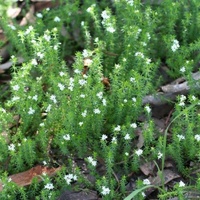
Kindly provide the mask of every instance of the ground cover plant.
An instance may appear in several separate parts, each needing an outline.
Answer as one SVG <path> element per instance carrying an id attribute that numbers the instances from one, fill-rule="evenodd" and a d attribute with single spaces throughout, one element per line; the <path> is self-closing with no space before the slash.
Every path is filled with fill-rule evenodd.
<path id="1" fill-rule="evenodd" d="M 2 4 L 0 26 L 6 39 L 0 42 L 2 48 L 9 42 L 8 50 L 9 54 L 8 58 L 11 63 L 9 69 L 4 64 L 7 60 L 2 56 L 0 76 L 2 80 L 7 73 L 11 76 L 9 81 L 1 81 L 0 106 L 0 174 L 1 180 L 0 191 L 0 199 L 78 199 L 74 195 L 79 192 L 86 199 L 103 199 L 107 200 L 120 199 L 130 200 L 155 199 L 198 199 L 200 195 L 199 162 L 200 136 L 199 93 L 199 57 L 200 41 L 199 37 L 200 27 L 200 2 L 196 0 L 186 1 L 171 0 L 157 1 L 126 0 L 100 1 L 93 0 L 79 1 L 62 0 L 51 2 L 52 7 L 38 9 L 35 2 L 30 1 L 7 3 Z M 13 19 L 5 13 L 10 8 L 21 8 L 20 14 Z M 27 172 L 32 178 L 28 181 L 23 179 L 23 172 Z"/>

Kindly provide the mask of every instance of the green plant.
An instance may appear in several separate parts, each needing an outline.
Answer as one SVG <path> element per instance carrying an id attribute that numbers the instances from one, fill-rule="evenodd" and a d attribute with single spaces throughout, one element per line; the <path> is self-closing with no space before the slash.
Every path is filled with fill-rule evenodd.
<path id="1" fill-rule="evenodd" d="M 186 188 L 175 186 L 172 191 L 165 191 L 163 172 L 166 157 L 171 156 L 175 161 L 179 170 L 187 177 L 187 162 L 198 158 L 199 142 L 199 117 L 198 113 L 199 95 L 192 77 L 191 72 L 197 68 L 198 52 L 200 47 L 198 34 L 199 26 L 199 17 L 198 10 L 200 5 L 197 1 L 185 2 L 168 0 L 158 4 L 143 3 L 139 0 L 105 1 L 77 1 L 73 2 L 65 0 L 57 8 L 36 13 L 37 23 L 23 27 L 14 24 L 16 30 L 7 25 L 8 19 L 4 19 L 0 23 L 12 46 L 12 77 L 9 90 L 11 97 L 6 101 L 0 98 L 2 104 L 0 108 L 0 132 L 6 131 L 6 135 L 0 135 L 1 148 L 0 153 L 0 169 L 6 187 L 0 195 L 1 199 L 20 197 L 24 199 L 36 197 L 36 199 L 55 199 L 65 188 L 78 190 L 83 184 L 89 188 L 97 190 L 103 199 L 144 199 L 141 193 L 147 188 L 154 187 L 158 189 L 160 199 L 178 195 L 179 198 L 184 198 L 180 193 Z M 157 89 L 164 80 L 158 74 L 162 63 L 167 64 L 169 77 L 175 78 L 183 75 L 188 82 L 191 89 L 187 102 L 185 96 L 178 96 L 172 120 L 166 129 L 164 135 L 159 135 L 152 117 L 151 105 L 143 105 L 142 100 L 146 95 L 156 93 Z M 42 163 L 49 165 L 57 164 L 63 166 L 63 170 L 53 178 L 42 177 L 43 181 L 39 183 L 34 180 L 28 188 L 21 188 L 6 182 L 8 175 L 20 172 Z M 141 162 L 145 159 L 150 161 L 162 158 L 162 164 L 156 164 L 162 180 L 162 188 L 155 185 L 147 185 L 141 180 L 137 180 L 137 189 L 128 196 L 125 187 L 130 171 L 137 173 Z M 79 166 L 73 162 L 82 158 L 95 180 L 95 184 L 90 183 L 83 175 Z M 145 144 L 139 149 L 134 145 L 137 141 L 136 132 L 137 127 L 141 128 Z M 172 140 L 167 144 L 169 126 L 173 133 Z M 96 167 L 100 162 L 105 168 L 101 175 Z M 21 66 L 17 65 L 18 54 L 23 57 L 24 61 Z M 74 55 L 74 62 L 69 64 L 65 58 Z M 141 115 L 145 115 L 145 123 L 138 121 Z M 21 119 L 16 123 L 13 116 L 17 116 Z M 175 122 L 181 118 L 180 123 Z"/>

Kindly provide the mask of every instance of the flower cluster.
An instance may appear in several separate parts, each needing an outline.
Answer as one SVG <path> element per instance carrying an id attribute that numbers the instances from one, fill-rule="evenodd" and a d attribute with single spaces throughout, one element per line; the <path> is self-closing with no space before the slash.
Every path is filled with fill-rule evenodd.
<path id="1" fill-rule="evenodd" d="M 70 185 L 72 181 L 77 181 L 77 176 L 73 174 L 67 174 L 69 175 L 65 175 L 64 178 L 68 186 L 69 185 Z"/>

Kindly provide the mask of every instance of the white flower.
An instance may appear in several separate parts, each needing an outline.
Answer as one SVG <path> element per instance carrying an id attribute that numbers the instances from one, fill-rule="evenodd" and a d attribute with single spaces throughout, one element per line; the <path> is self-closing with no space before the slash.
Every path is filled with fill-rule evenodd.
<path id="1" fill-rule="evenodd" d="M 191 97 L 194 102 L 196 99 L 196 98 L 193 94 L 192 97 Z"/>
<path id="2" fill-rule="evenodd" d="M 112 143 L 118 144 L 117 143 L 117 138 L 115 137 L 112 138 Z"/>
<path id="3" fill-rule="evenodd" d="M 158 157 L 157 155 L 158 159 L 161 159 L 163 155 L 161 152 L 158 152 Z"/>
<path id="4" fill-rule="evenodd" d="M 58 82 L 58 86 L 61 91 L 62 91 L 66 88 L 65 87 L 63 84 L 59 83 Z"/>
<path id="5" fill-rule="evenodd" d="M 136 123 L 132 123 L 131 125 L 130 123 L 131 128 L 137 128 L 137 124 Z"/>
<path id="6" fill-rule="evenodd" d="M 74 73 L 79 74 L 82 72 L 78 69 L 76 69 L 75 68 Z"/>
<path id="7" fill-rule="evenodd" d="M 104 186 L 102 186 L 102 190 L 101 193 L 102 195 L 106 195 L 110 193 L 110 189 Z"/>
<path id="8" fill-rule="evenodd" d="M 135 152 L 137 156 L 141 156 L 143 152 L 143 150 L 141 149 L 136 150 Z"/>
<path id="9" fill-rule="evenodd" d="M 150 181 L 148 179 L 144 179 L 143 182 L 144 185 L 150 185 Z"/>
<path id="10" fill-rule="evenodd" d="M 181 68 L 180 67 L 180 72 L 184 73 L 186 70 L 184 66 Z"/>
<path id="11" fill-rule="evenodd" d="M 179 141 L 184 140 L 185 140 L 185 136 L 178 134 L 177 136 L 179 139 Z"/>
<path id="12" fill-rule="evenodd" d="M 65 75 L 65 73 L 61 71 L 60 73 L 59 71 L 59 74 L 61 77 Z"/>
<path id="13" fill-rule="evenodd" d="M 97 108 L 92 111 L 96 114 L 100 114 L 102 112 Z"/>
<path id="14" fill-rule="evenodd" d="M 50 190 L 54 188 L 53 184 L 51 183 L 49 183 L 45 185 L 45 189 L 46 189 Z"/>
<path id="15" fill-rule="evenodd" d="M 98 165 L 97 164 L 97 161 L 96 161 L 90 156 L 86 159 L 88 159 L 88 162 L 94 166 Z"/>
<path id="16" fill-rule="evenodd" d="M 18 86 L 20 85 L 14 85 L 13 88 L 13 90 L 18 91 L 20 87 Z"/>
<path id="17" fill-rule="evenodd" d="M 39 125 L 40 127 L 44 127 L 44 123 L 40 123 Z"/>
<path id="18" fill-rule="evenodd" d="M 147 105 L 146 107 L 145 105 L 145 109 L 147 113 L 150 113 L 151 112 L 151 108 Z"/>
<path id="19" fill-rule="evenodd" d="M 38 100 L 38 95 L 35 95 L 31 98 L 36 101 Z"/>
<path id="20" fill-rule="evenodd" d="M 65 175 L 64 178 L 66 181 L 68 185 L 70 185 L 72 181 L 76 181 L 77 180 L 77 176 L 72 174 L 67 174 L 69 175 Z"/>
<path id="21" fill-rule="evenodd" d="M 37 56 L 41 59 L 43 59 L 44 55 L 43 53 L 39 52 L 38 51 Z"/>
<path id="22" fill-rule="evenodd" d="M 151 38 L 150 34 L 148 33 L 146 34 L 148 39 L 150 40 Z"/>
<path id="23" fill-rule="evenodd" d="M 49 42 L 51 38 L 49 35 L 44 34 L 44 36 L 43 36 L 45 40 Z"/>
<path id="24" fill-rule="evenodd" d="M 64 135 L 63 138 L 64 140 L 69 141 L 70 139 L 70 135 L 68 134 Z"/>
<path id="25" fill-rule="evenodd" d="M 196 141 L 197 140 L 199 143 L 200 139 L 200 135 L 198 134 L 197 133 L 194 137 Z"/>
<path id="26" fill-rule="evenodd" d="M 45 161 L 43 161 L 43 165 L 47 165 L 47 162 Z"/>
<path id="27" fill-rule="evenodd" d="M 100 92 L 95 95 L 100 99 L 104 98 L 103 97 L 103 92 Z"/>
<path id="28" fill-rule="evenodd" d="M 124 99 L 124 103 L 127 103 L 127 99 Z"/>
<path id="29" fill-rule="evenodd" d="M 57 15 L 54 19 L 55 22 L 60 22 L 61 20 Z"/>
<path id="30" fill-rule="evenodd" d="M 107 139 L 108 138 L 107 135 L 103 134 L 101 140 L 103 141 Z"/>
<path id="31" fill-rule="evenodd" d="M 151 63 L 151 59 L 147 58 L 146 60 L 146 64 L 150 64 Z"/>
<path id="32" fill-rule="evenodd" d="M 135 82 L 135 78 L 131 77 L 130 80 L 130 82 Z"/>
<path id="33" fill-rule="evenodd" d="M 185 185 L 186 184 L 182 181 L 179 182 L 179 187 L 184 187 Z"/>
<path id="34" fill-rule="evenodd" d="M 140 52 L 136 52 L 135 55 L 137 57 L 139 57 L 144 58 L 144 54 Z"/>
<path id="35" fill-rule="evenodd" d="M 79 126 L 82 126 L 83 124 L 83 122 L 79 122 Z"/>
<path id="36" fill-rule="evenodd" d="M 131 138 L 129 134 L 127 133 L 124 138 L 126 140 L 130 140 Z"/>
<path id="37" fill-rule="evenodd" d="M 38 64 L 36 59 L 32 59 L 31 64 L 35 66 Z"/>
<path id="38" fill-rule="evenodd" d="M 104 99 L 102 100 L 103 106 L 105 106 L 107 105 L 106 99 Z"/>
<path id="39" fill-rule="evenodd" d="M 118 126 L 114 128 L 114 131 L 121 131 L 121 128 L 119 124 Z"/>
<path id="40" fill-rule="evenodd" d="M 137 101 L 135 97 L 133 97 L 132 100 L 134 102 L 136 102 Z"/>
<path id="41" fill-rule="evenodd" d="M 84 112 L 80 114 L 84 117 L 86 117 L 87 113 L 87 110 L 84 110 Z"/>
<path id="42" fill-rule="evenodd" d="M 50 112 L 52 106 L 53 105 L 49 104 L 46 110 L 46 112 Z"/>
<path id="43" fill-rule="evenodd" d="M 186 96 L 182 95 L 180 97 L 180 101 L 182 101 L 186 100 Z"/>
<path id="44" fill-rule="evenodd" d="M 146 194 L 143 192 L 141 193 L 143 197 L 146 197 Z"/>
<path id="45" fill-rule="evenodd" d="M 28 113 L 29 115 L 33 115 L 35 112 L 35 110 L 31 107 L 30 106 Z"/>
<path id="46" fill-rule="evenodd" d="M 88 82 L 86 80 L 82 79 L 80 81 L 79 79 L 79 84 L 82 86 L 86 84 Z"/>
<path id="47" fill-rule="evenodd" d="M 102 18 L 105 19 L 109 19 L 110 17 L 110 16 L 105 9 L 101 14 Z"/>
<path id="48" fill-rule="evenodd" d="M 40 13 L 38 13 L 35 15 L 39 18 L 43 18 L 43 15 Z"/>
<path id="49" fill-rule="evenodd" d="M 174 52 L 180 47 L 179 42 L 179 41 L 175 39 L 173 42 L 172 46 L 171 47 L 172 51 Z"/>
<path id="50" fill-rule="evenodd" d="M 185 103 L 184 102 L 180 102 L 179 105 L 180 106 L 185 106 Z"/>
<path id="51" fill-rule="evenodd" d="M 9 24 L 8 27 L 9 27 L 13 30 L 16 30 L 16 27 L 13 25 Z"/>
<path id="52" fill-rule="evenodd" d="M 90 57 L 89 56 L 89 52 L 85 49 L 84 49 L 82 54 L 84 58 Z"/>
<path id="53" fill-rule="evenodd" d="M 85 98 L 85 94 L 81 94 L 80 96 L 81 98 Z"/>
<path id="54" fill-rule="evenodd" d="M 124 153 L 126 154 L 124 155 L 129 156 L 129 153 L 127 152 Z"/>
<path id="55" fill-rule="evenodd" d="M 51 100 L 55 103 L 57 103 L 56 96 L 55 95 L 51 95 L 50 97 L 50 101 Z"/>
<path id="56" fill-rule="evenodd" d="M 15 151 L 15 145 L 14 144 L 10 144 L 8 147 L 8 150 L 13 151 Z"/>
<path id="57" fill-rule="evenodd" d="M 131 6 L 133 6 L 134 2 L 133 0 L 127 0 L 127 3 Z"/>
<path id="58" fill-rule="evenodd" d="M 15 95 L 12 99 L 12 101 L 16 101 L 20 99 L 20 97 L 16 96 Z"/>
<path id="59" fill-rule="evenodd" d="M 111 26 L 110 26 L 106 28 L 107 31 L 111 33 L 114 33 L 115 31 L 115 29 Z"/>
<path id="60" fill-rule="evenodd" d="M 92 13 L 94 10 L 94 6 L 95 8 L 96 4 L 93 4 L 89 7 L 88 7 L 86 11 L 89 13 Z"/>

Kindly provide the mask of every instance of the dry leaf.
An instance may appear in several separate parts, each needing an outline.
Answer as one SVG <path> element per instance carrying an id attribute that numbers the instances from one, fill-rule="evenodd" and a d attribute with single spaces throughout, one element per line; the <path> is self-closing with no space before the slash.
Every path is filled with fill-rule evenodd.
<path id="1" fill-rule="evenodd" d="M 31 184 L 34 177 L 37 177 L 40 182 L 41 180 L 40 176 L 45 173 L 46 175 L 51 176 L 55 175 L 60 169 L 61 171 L 61 167 L 55 168 L 46 168 L 48 167 L 37 165 L 39 166 L 34 167 L 27 171 L 12 175 L 7 178 L 9 178 L 19 186 L 26 186 Z M 2 191 L 3 187 L 1 182 L 0 185 L 0 191 Z"/>

